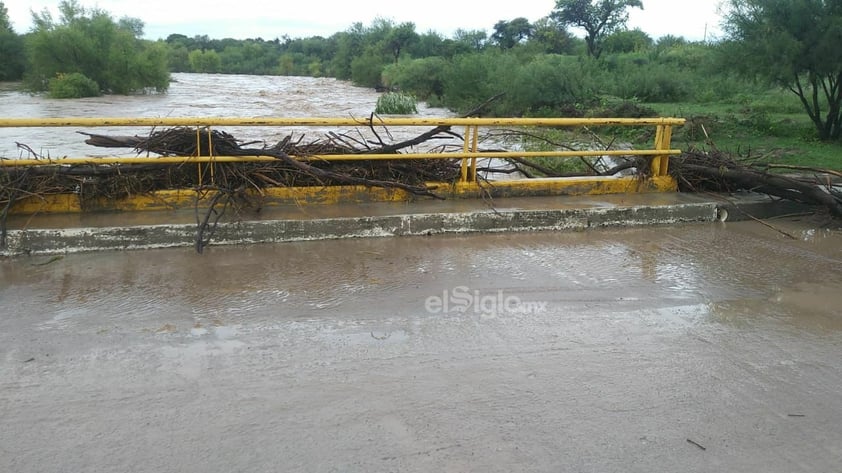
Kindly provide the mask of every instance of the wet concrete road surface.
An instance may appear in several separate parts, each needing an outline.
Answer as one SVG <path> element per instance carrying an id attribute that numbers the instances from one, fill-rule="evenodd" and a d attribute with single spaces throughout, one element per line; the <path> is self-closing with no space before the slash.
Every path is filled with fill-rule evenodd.
<path id="1" fill-rule="evenodd" d="M 796 242 L 754 222 L 580 232 L 345 240 L 209 249 L 200 257 L 187 248 L 0 260 L 0 472 L 481 471 L 705 472 L 710 471 L 839 472 L 842 462 L 842 235 L 780 220 L 776 224 L 800 238 Z"/>

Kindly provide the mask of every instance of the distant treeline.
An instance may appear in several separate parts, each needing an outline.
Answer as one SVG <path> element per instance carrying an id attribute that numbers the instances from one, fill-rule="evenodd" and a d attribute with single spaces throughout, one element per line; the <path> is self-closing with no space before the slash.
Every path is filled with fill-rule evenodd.
<path id="1" fill-rule="evenodd" d="M 126 18 L 115 21 L 106 11 L 83 8 L 71 0 L 60 4 L 61 17 L 57 22 L 46 13 L 35 14 L 33 32 L 18 36 L 0 21 L 0 48 L 5 59 L 0 66 L 0 80 L 23 80 L 31 90 L 50 90 L 50 83 L 74 75 L 76 81 L 92 79 L 92 86 L 105 93 L 132 93 L 148 89 L 166 90 L 168 72 L 311 76 L 344 79 L 361 86 L 399 89 L 435 104 L 461 110 L 501 92 L 508 92 L 496 110 L 502 114 L 573 113 L 603 96 L 650 101 L 705 100 L 736 92 L 745 85 L 721 74 L 714 65 L 714 46 L 668 36 L 655 41 L 641 30 L 619 30 L 602 38 L 600 59 L 588 57 L 586 41 L 574 36 L 549 16 L 532 24 L 524 18 L 497 22 L 491 35 L 482 30 L 459 30 L 450 38 L 434 32 L 417 33 L 414 24 L 375 19 L 369 26 L 358 23 L 329 37 L 257 39 L 214 39 L 204 36 L 169 35 L 164 41 L 142 41 L 143 24 L 139 20 Z M 722 80 L 711 81 L 711 72 Z"/>
<path id="2" fill-rule="evenodd" d="M 773 9 L 761 0 L 727 0 L 728 40 L 706 43 L 668 35 L 655 40 L 640 29 L 626 30 L 627 9 L 643 7 L 640 0 L 557 0 L 555 9 L 533 23 L 524 18 L 498 21 L 490 34 L 483 30 L 458 30 L 451 38 L 432 31 L 418 33 L 413 23 L 399 23 L 380 18 L 367 25 L 357 23 L 328 37 L 257 39 L 235 40 L 173 34 L 160 41 L 143 40 L 143 22 L 131 18 L 113 19 L 106 11 L 81 7 L 76 0 L 63 0 L 58 7 L 62 17 L 55 21 L 47 11 L 33 15 L 34 29 L 20 36 L 11 29 L 4 5 L 0 3 L 0 80 L 22 80 L 31 91 L 48 91 L 55 96 L 74 96 L 97 93 L 131 93 L 166 90 L 170 72 L 312 76 L 345 79 L 361 86 L 399 90 L 435 105 L 462 111 L 505 91 L 490 113 L 509 116 L 580 115 L 607 102 L 715 102 L 765 91 L 774 86 L 787 88 L 799 96 L 822 138 L 839 138 L 842 67 L 842 53 L 836 41 L 842 14 L 833 2 L 780 0 Z M 800 17 L 822 19 L 805 30 L 794 20 Z M 573 26 L 587 32 L 584 38 L 575 37 L 570 31 Z"/>
<path id="3" fill-rule="evenodd" d="M 690 100 L 713 100 L 754 89 L 755 85 L 734 78 L 717 65 L 716 45 L 687 41 L 680 37 L 666 36 L 656 41 L 641 30 L 620 30 L 603 37 L 599 59 L 588 55 L 586 41 L 576 37 L 548 17 L 533 24 L 523 18 L 498 22 L 493 33 L 458 30 L 451 39 L 435 32 L 418 33 L 412 23 L 396 24 L 388 20 L 378 19 L 368 26 L 358 23 L 347 30 L 328 37 L 237 40 L 230 39 L 216 40 L 203 36 L 170 35 L 165 41 L 169 49 L 169 69 L 174 72 L 204 72 L 337 77 L 361 86 L 404 91 L 436 105 L 464 110 L 504 91 L 507 95 L 497 103 L 495 112 L 508 115 L 579 113 L 604 96 L 651 102 Z"/>

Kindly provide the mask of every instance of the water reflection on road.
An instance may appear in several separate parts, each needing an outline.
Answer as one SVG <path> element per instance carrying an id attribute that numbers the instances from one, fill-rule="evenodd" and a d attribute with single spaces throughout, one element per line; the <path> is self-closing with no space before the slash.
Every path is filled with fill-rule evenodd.
<path id="1" fill-rule="evenodd" d="M 70 255 L 43 268 L 26 264 L 26 259 L 5 261 L 0 266 L 4 297 L 22 301 L 36 293 L 43 306 L 11 304 L 10 309 L 32 316 L 51 313 L 65 325 L 77 322 L 72 314 L 119 318 L 167 313 L 179 327 L 201 314 L 211 317 L 228 315 L 242 321 L 271 318 L 379 319 L 392 316 L 413 317 L 424 310 L 424 298 L 464 286 L 485 294 L 510 293 L 525 300 L 548 301 L 551 309 L 566 313 L 599 307 L 609 311 L 693 306 L 722 308 L 737 301 L 750 301 L 764 312 L 796 317 L 811 313 L 836 320 L 834 308 L 842 305 L 842 236 L 832 231 L 804 229 L 804 241 L 787 242 L 757 224 L 739 223 L 726 226 L 701 225 L 666 229 L 636 229 L 608 232 L 518 234 L 429 238 L 394 238 L 293 243 L 244 247 L 214 247 L 205 258 L 185 249 Z"/>

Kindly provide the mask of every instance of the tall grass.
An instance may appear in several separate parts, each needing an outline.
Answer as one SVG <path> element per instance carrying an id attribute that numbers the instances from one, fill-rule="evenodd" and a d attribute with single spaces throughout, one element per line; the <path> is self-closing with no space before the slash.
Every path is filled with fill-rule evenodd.
<path id="1" fill-rule="evenodd" d="M 388 115 L 392 114 L 397 115 L 417 114 L 417 101 L 414 95 L 397 92 L 389 92 L 380 96 L 376 102 L 375 113 Z"/>

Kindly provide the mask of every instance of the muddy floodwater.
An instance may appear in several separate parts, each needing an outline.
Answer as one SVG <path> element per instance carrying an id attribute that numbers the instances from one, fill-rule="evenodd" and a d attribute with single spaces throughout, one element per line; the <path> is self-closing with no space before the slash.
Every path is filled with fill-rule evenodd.
<path id="1" fill-rule="evenodd" d="M 797 237 L 795 241 L 757 223 L 728 223 L 582 232 L 369 239 L 208 248 L 203 256 L 186 249 L 96 253 L 0 260 L 0 472 L 117 471 L 152 472 L 398 471 L 781 472 L 837 472 L 842 462 L 842 237 L 808 222 L 780 220 L 774 224 Z"/>
<path id="2" fill-rule="evenodd" d="M 242 118 L 263 117 L 303 117 L 368 118 L 374 110 L 379 94 L 372 89 L 356 87 L 347 82 L 325 78 L 233 75 L 193 74 L 174 74 L 169 92 L 159 95 L 109 96 L 72 100 L 51 99 L 14 90 L 10 85 L 0 84 L 0 116 L 11 118 L 99 117 L 237 117 Z M 96 148 L 86 145 L 78 131 L 106 134 L 146 136 L 150 128 L 104 128 L 87 129 L 67 128 L 0 128 L 0 157 L 9 158 L 28 157 L 27 153 L 18 148 L 17 143 L 25 144 L 41 155 L 55 157 L 119 155 L 119 150 Z M 343 132 L 352 130 L 332 128 L 266 128 L 254 127 L 240 128 L 228 127 L 223 129 L 242 140 L 262 140 L 272 144 L 291 133 L 304 133 L 316 139 L 328 131 Z M 418 103 L 419 116 L 443 117 L 452 115 L 448 110 L 427 107 L 424 103 Z M 393 138 L 410 137 L 419 134 L 416 129 L 390 129 Z"/>

